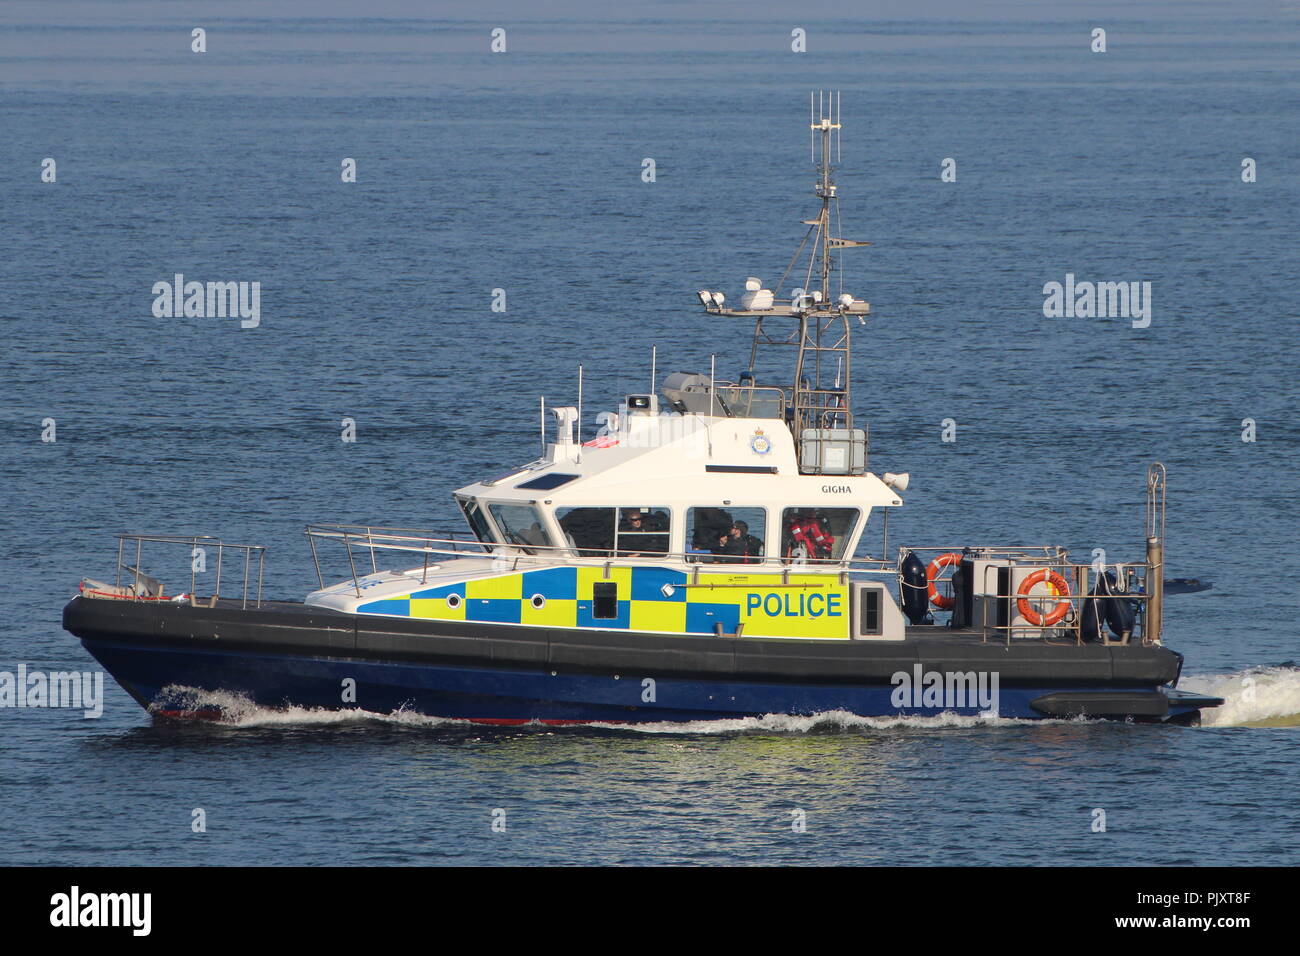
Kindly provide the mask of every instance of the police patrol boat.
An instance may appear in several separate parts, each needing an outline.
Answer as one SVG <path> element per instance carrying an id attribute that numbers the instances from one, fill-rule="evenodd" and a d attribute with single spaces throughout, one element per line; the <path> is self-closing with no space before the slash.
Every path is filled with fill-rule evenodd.
<path id="1" fill-rule="evenodd" d="M 775 290 L 751 277 L 735 308 L 716 290 L 697 293 L 709 315 L 754 321 L 749 368 L 735 383 L 704 374 L 668 374 L 657 393 L 629 395 L 593 440 L 582 442 L 579 408 L 556 408 L 542 458 L 453 493 L 470 535 L 365 526 L 311 525 L 306 530 L 320 587 L 299 603 L 262 598 L 264 548 L 186 535 L 120 534 L 114 584 L 86 580 L 64 611 L 63 624 L 139 703 L 157 714 L 206 713 L 211 692 L 232 692 L 263 706 L 405 711 L 490 724 L 655 722 L 837 712 L 866 716 L 961 714 L 1024 718 L 1094 717 L 1189 723 L 1221 700 L 1176 690 L 1183 657 L 1162 644 L 1165 471 L 1158 463 L 1148 470 L 1145 553 L 1135 562 L 1108 567 L 1073 562 L 1062 548 L 983 545 L 899 548 L 891 557 L 885 529 L 880 557 L 865 557 L 864 532 L 873 513 L 900 507 L 909 475 L 870 472 L 866 430 L 855 423 L 850 395 L 852 328 L 871 312 L 868 303 L 832 286 L 833 259 L 858 243 L 831 234 L 838 198 L 830 161 L 840 127 L 837 100 L 814 95 L 810 120 L 817 157 L 820 211 Z M 176 595 L 144 566 L 164 545 L 180 549 L 190 565 Z M 767 378 L 759 364 L 775 348 L 795 357 L 787 378 Z M 328 584 L 321 566 L 330 551 L 345 579 Z M 238 597 L 220 591 L 233 554 Z"/>

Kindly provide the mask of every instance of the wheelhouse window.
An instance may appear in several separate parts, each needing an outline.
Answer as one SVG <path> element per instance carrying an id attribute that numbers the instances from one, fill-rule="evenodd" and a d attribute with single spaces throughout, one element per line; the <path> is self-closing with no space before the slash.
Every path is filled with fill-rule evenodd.
<path id="1" fill-rule="evenodd" d="M 490 526 L 479 505 L 476 501 L 457 498 L 458 503 L 471 530 L 479 541 L 488 545 L 492 543 L 494 537 Z"/>
<path id="2" fill-rule="evenodd" d="M 525 551 L 531 554 L 536 552 L 526 546 L 551 547 L 553 544 L 542 522 L 542 515 L 534 506 L 528 505 L 504 504 L 495 503 L 489 505 L 489 510 L 505 542 L 511 544 L 525 547 Z"/>
<path id="3" fill-rule="evenodd" d="M 760 563 L 767 552 L 764 539 L 766 524 L 766 509 L 757 507 L 730 507 L 724 508 L 703 506 L 687 509 L 687 537 L 688 559 L 726 563 Z"/>
<path id="4" fill-rule="evenodd" d="M 668 508 L 642 507 L 624 507 L 619 510 L 615 549 L 619 556 L 650 556 L 667 554 L 669 550 L 671 525 Z"/>
<path id="5" fill-rule="evenodd" d="M 616 509 L 600 507 L 557 508 L 556 515 L 567 545 L 577 551 L 580 556 L 609 556 L 613 554 L 615 545 Z"/>
<path id="6" fill-rule="evenodd" d="M 780 526 L 782 535 L 781 550 L 782 558 L 796 564 L 817 561 L 841 560 L 844 555 L 846 547 L 853 534 L 860 516 L 860 509 L 846 508 L 797 507 L 784 509 Z"/>

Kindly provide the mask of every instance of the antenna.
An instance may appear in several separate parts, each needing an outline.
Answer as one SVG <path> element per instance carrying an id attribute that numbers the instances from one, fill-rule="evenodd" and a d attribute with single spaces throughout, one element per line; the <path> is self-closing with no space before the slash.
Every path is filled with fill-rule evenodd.
<path id="1" fill-rule="evenodd" d="M 540 431 L 542 456 L 545 457 L 546 453 L 546 420 L 545 422 L 546 409 L 545 396 L 539 396 L 540 400 Z"/>
<path id="2" fill-rule="evenodd" d="M 813 277 L 813 270 L 819 259 L 822 301 L 829 303 L 831 293 L 829 277 L 832 266 L 831 255 L 833 249 L 838 249 L 842 241 L 831 236 L 832 227 L 830 205 L 833 200 L 838 204 L 837 188 L 831 177 L 832 165 L 831 156 L 833 147 L 838 158 L 840 143 L 840 107 L 842 94 L 831 91 L 819 91 L 816 100 L 817 109 L 809 126 L 815 149 L 818 132 L 821 140 L 820 159 L 816 164 L 819 176 L 813 193 L 822 201 L 821 215 L 816 219 L 807 221 L 814 228 L 816 244 L 809 262 L 808 283 Z"/>
<path id="3" fill-rule="evenodd" d="M 716 369 L 716 353 L 711 355 L 710 390 L 710 417 L 715 416 L 715 391 Z M 712 429 L 713 423 L 709 422 L 707 426 L 708 444 L 708 448 L 709 458 L 712 459 Z"/>
<path id="4" fill-rule="evenodd" d="M 716 354 L 711 354 L 711 361 L 710 384 L 710 416 L 716 415 L 715 390 Z"/>
<path id="5" fill-rule="evenodd" d="M 582 434 L 582 413 L 583 391 L 583 366 L 579 364 L 578 371 L 578 411 L 577 434 L 578 461 L 581 462 Z"/>
<path id="6" fill-rule="evenodd" d="M 652 396 L 655 392 L 656 384 L 657 354 L 657 345 L 652 345 L 652 363 L 650 383 L 650 393 Z"/>
<path id="7" fill-rule="evenodd" d="M 842 91 L 818 91 L 810 94 L 810 162 L 822 171 L 831 165 L 831 153 L 833 148 L 835 156 L 835 165 L 839 163 L 842 155 L 841 142 L 841 125 Z M 817 147 L 817 132 L 822 132 L 822 146 L 819 162 Z M 824 175 L 822 185 L 826 185 Z"/>

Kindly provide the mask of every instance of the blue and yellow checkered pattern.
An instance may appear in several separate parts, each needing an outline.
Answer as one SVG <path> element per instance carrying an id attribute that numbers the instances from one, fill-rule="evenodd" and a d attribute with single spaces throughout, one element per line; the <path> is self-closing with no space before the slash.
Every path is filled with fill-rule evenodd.
<path id="1" fill-rule="evenodd" d="M 732 573 L 700 573 L 697 578 L 672 568 L 635 567 L 562 567 L 516 572 L 411 592 L 404 596 L 373 601 L 357 607 L 359 613 L 430 619 L 554 627 L 593 628 L 690 635 L 714 635 L 718 623 L 729 636 L 743 623 L 743 636 L 848 639 L 848 589 L 834 574 L 791 574 L 784 582 L 780 574 Z M 599 583 L 615 584 L 614 616 L 596 618 L 594 586 Z"/>

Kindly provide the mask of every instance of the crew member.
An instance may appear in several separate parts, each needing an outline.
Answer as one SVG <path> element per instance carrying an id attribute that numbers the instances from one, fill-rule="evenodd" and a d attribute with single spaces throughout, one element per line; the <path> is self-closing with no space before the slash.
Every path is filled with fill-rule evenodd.
<path id="1" fill-rule="evenodd" d="M 639 509 L 623 509 L 619 532 L 620 539 L 630 545 L 637 546 L 645 544 L 644 535 L 646 531 L 644 517 Z M 620 549 L 618 553 L 625 556 L 639 557 L 644 555 L 639 551 L 629 551 Z"/>
<path id="2" fill-rule="evenodd" d="M 763 544 L 762 540 L 748 533 L 748 524 L 739 520 L 734 522 L 726 534 L 719 538 L 719 547 L 713 551 L 720 556 L 720 560 L 733 563 L 755 563 L 763 555 Z"/>

